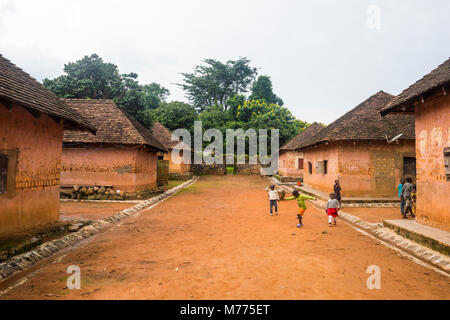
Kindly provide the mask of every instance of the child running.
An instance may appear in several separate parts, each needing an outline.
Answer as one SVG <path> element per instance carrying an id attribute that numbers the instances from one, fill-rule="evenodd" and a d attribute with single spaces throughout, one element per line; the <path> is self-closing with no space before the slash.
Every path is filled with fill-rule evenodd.
<path id="1" fill-rule="evenodd" d="M 302 222 L 303 216 L 307 208 L 306 205 L 305 200 L 309 199 L 314 200 L 315 200 L 315 198 L 310 196 L 302 195 L 297 191 L 299 190 L 294 190 L 292 193 L 293 197 L 289 197 L 284 199 L 287 200 L 291 200 L 296 199 L 299 207 L 297 214 L 297 220 L 298 218 L 299 222 L 297 225 L 298 229 L 299 228 L 303 226 Z"/>
<path id="2" fill-rule="evenodd" d="M 278 209 L 277 202 L 279 201 L 279 197 L 278 193 L 275 189 L 275 185 L 272 184 L 264 190 L 268 191 L 269 200 L 270 206 L 270 214 L 272 217 L 273 213 L 273 207 L 275 207 L 275 212 L 277 216 L 278 214 Z"/>
<path id="3" fill-rule="evenodd" d="M 328 200 L 327 205 L 325 212 L 327 213 L 328 217 L 329 227 L 332 227 L 332 221 L 334 226 L 336 226 L 336 218 L 340 209 L 340 205 L 338 200 L 335 198 L 335 194 L 334 193 L 330 193 L 329 195 L 330 199 Z"/>

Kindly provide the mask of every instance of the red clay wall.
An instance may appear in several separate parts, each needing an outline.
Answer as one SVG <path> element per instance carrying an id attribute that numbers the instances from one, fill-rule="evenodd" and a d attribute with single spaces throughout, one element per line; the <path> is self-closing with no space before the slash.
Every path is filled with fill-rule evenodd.
<path id="1" fill-rule="evenodd" d="M 156 185 L 156 153 L 140 150 L 136 147 L 128 147 L 91 145 L 85 148 L 63 147 L 62 160 L 61 185 L 112 185 L 114 189 L 129 192 L 135 192 L 152 188 Z"/>
<path id="2" fill-rule="evenodd" d="M 136 158 L 136 191 L 152 189 L 156 186 L 157 176 L 157 152 L 149 152 L 147 148 L 141 148 L 137 151 Z"/>
<path id="3" fill-rule="evenodd" d="M 339 179 L 342 189 L 342 196 L 371 196 L 382 197 L 387 196 L 391 197 L 396 196 L 397 185 L 403 173 L 403 157 L 414 157 L 414 141 L 400 141 L 396 143 L 389 144 L 384 141 L 355 141 L 355 143 L 346 141 L 344 142 L 332 142 L 327 145 L 323 144 L 315 148 L 310 148 L 304 151 L 304 183 L 326 192 L 331 192 L 334 184 L 334 180 Z M 316 161 L 322 161 L 328 160 L 328 174 L 316 174 Z M 308 174 L 308 162 L 312 163 L 313 174 Z"/>
<path id="4" fill-rule="evenodd" d="M 338 165 L 338 146 L 335 144 L 330 144 L 326 145 L 322 144 L 315 148 L 309 148 L 303 151 L 304 157 L 304 169 L 303 182 L 308 185 L 314 188 L 327 192 L 327 193 L 333 191 L 334 180 L 339 176 Z M 316 174 L 316 161 L 322 161 L 324 160 L 328 160 L 328 174 Z M 309 161 L 312 165 L 312 174 L 309 173 L 308 165 Z"/>
<path id="5" fill-rule="evenodd" d="M 280 152 L 279 159 L 278 174 L 284 176 L 299 177 L 303 177 L 304 169 L 298 169 L 298 160 L 303 158 L 303 152 L 286 151 L 288 152 Z"/>
<path id="6" fill-rule="evenodd" d="M 424 103 L 416 106 L 415 117 L 416 138 L 417 144 L 416 150 L 417 164 L 417 221 L 440 228 L 444 230 L 450 231 L 450 181 L 446 181 L 443 149 L 450 146 L 450 95 L 438 97 Z"/>
<path id="7" fill-rule="evenodd" d="M 61 158 L 61 151 L 63 128 L 63 121 L 57 122 L 45 114 L 41 114 L 39 118 L 35 118 L 22 107 L 14 105 L 10 113 L 4 105 L 0 104 L 0 152 L 17 153 L 16 172 L 11 176 L 15 181 L 15 189 L 5 194 L 0 195 L 0 236 L 9 235 L 58 220 L 59 216 L 59 186 Z"/>
<path id="8" fill-rule="evenodd" d="M 184 174 L 189 173 L 190 171 L 190 164 L 179 163 L 182 162 L 183 158 L 180 154 L 172 155 L 172 150 L 168 150 L 170 151 L 164 155 L 164 160 L 168 160 L 169 162 L 169 173 Z"/>

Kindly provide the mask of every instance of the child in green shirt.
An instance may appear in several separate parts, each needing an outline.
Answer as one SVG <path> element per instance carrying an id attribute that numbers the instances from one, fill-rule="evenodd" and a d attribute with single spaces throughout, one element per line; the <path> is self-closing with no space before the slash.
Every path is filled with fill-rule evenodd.
<path id="1" fill-rule="evenodd" d="M 313 200 L 317 200 L 313 197 L 312 197 L 305 195 L 300 194 L 298 190 L 294 190 L 292 193 L 294 197 L 289 197 L 284 199 L 287 200 L 291 200 L 296 199 L 299 207 L 297 214 L 297 219 L 298 217 L 299 222 L 297 225 L 298 229 L 299 228 L 303 226 L 302 222 L 303 216 L 307 208 L 306 205 L 305 200 L 309 199 Z"/>

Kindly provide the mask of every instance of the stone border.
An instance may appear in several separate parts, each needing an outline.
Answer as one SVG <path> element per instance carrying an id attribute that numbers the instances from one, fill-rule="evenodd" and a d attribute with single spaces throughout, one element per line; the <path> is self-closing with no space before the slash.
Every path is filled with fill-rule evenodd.
<path id="1" fill-rule="evenodd" d="M 79 199 L 59 199 L 60 202 L 89 202 L 94 203 L 92 202 L 105 203 L 136 203 L 134 204 L 140 203 L 146 201 L 145 199 L 141 200 L 97 200 Z"/>
<path id="2" fill-rule="evenodd" d="M 370 223 L 355 216 L 340 210 L 338 217 L 359 229 L 363 230 L 374 237 L 387 243 L 445 272 L 450 277 L 450 258 L 438 252 L 407 239 L 398 234 L 394 231 L 388 228 L 384 227 L 382 223 Z M 320 199 L 315 201 L 308 201 L 313 205 L 322 210 L 326 207 L 326 203 Z M 276 184 L 290 193 L 294 190 L 286 186 L 283 186 L 278 183 Z M 273 183 L 275 182 L 271 179 L 269 180 Z"/>
<path id="3" fill-rule="evenodd" d="M 450 257 L 450 247 L 449 245 L 431 237 L 423 234 L 418 233 L 414 231 L 398 225 L 392 223 L 388 220 L 384 220 L 383 225 L 384 227 L 392 230 L 403 237 L 418 243 L 431 249 L 439 252 L 449 257 Z"/>
<path id="4" fill-rule="evenodd" d="M 140 211 L 151 206 L 155 205 L 161 201 L 166 199 L 173 195 L 182 189 L 196 182 L 198 177 L 192 179 L 170 189 L 163 193 L 147 200 L 144 200 L 132 207 L 121 211 L 111 216 L 99 220 L 88 226 L 82 228 L 76 232 L 64 236 L 64 237 L 44 243 L 29 252 L 18 255 L 0 264 L 0 283 L 18 272 L 25 271 L 38 262 L 52 256 L 61 251 L 75 246 L 83 240 L 92 236 L 113 226 L 119 222 L 127 218 L 137 216 Z"/>

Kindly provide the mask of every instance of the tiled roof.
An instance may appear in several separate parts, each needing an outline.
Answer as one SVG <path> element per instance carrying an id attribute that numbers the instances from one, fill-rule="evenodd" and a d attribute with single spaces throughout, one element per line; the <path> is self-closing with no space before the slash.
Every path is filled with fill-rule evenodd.
<path id="1" fill-rule="evenodd" d="M 300 133 L 293 138 L 283 146 L 279 150 L 282 151 L 294 150 L 300 147 L 306 140 L 311 138 L 321 130 L 324 128 L 320 123 L 314 122 Z"/>
<path id="2" fill-rule="evenodd" d="M 162 151 L 167 151 L 165 147 L 160 144 L 153 136 L 150 131 L 145 128 L 132 117 L 122 110 L 111 100 L 81 99 L 64 99 L 66 104 L 80 113 L 84 117 L 94 124 L 97 128 L 97 133 L 94 135 L 88 132 L 83 132 L 72 130 L 64 130 L 64 143 L 101 143 L 131 145 L 146 145 Z"/>
<path id="3" fill-rule="evenodd" d="M 172 149 L 180 142 L 178 141 L 173 141 L 171 140 L 172 132 L 159 122 L 154 122 L 152 128 L 152 133 L 155 138 L 164 146 L 168 149 Z"/>
<path id="4" fill-rule="evenodd" d="M 300 147 L 301 148 L 327 141 L 348 140 L 386 140 L 386 136 L 391 139 L 401 133 L 403 133 L 400 139 L 415 140 L 414 123 L 414 115 L 408 115 L 401 116 L 389 115 L 382 118 L 379 113 L 380 108 L 394 97 L 390 94 L 380 91 L 363 102 L 320 131 L 314 136 L 303 143 Z"/>
<path id="5" fill-rule="evenodd" d="M 420 96 L 445 86 L 448 86 L 450 82 L 450 58 L 424 77 L 413 84 L 406 89 L 400 94 L 394 98 L 383 107 L 380 112 L 383 116 L 384 115 L 397 108 L 402 107 L 406 108 L 411 106 Z"/>
<path id="6" fill-rule="evenodd" d="M 77 112 L 69 107 L 53 93 L 40 83 L 0 54 L 0 97 L 34 111 L 38 111 L 50 115 L 61 118 L 76 126 L 80 126 L 95 131 L 95 129 L 90 122 L 85 119 Z"/>

